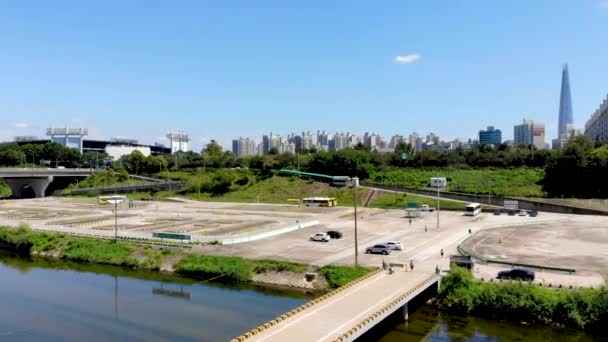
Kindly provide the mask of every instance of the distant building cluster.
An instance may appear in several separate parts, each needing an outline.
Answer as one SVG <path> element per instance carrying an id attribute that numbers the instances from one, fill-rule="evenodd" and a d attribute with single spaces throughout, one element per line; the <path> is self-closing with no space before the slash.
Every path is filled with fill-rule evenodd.
<path id="1" fill-rule="evenodd" d="M 445 151 L 460 148 L 468 148 L 478 145 L 478 140 L 471 140 L 464 142 L 457 139 L 449 141 L 443 141 L 434 133 L 423 136 L 415 132 L 408 135 L 397 134 L 387 139 L 377 133 L 366 132 L 362 136 L 349 132 L 338 132 L 331 134 L 326 131 L 319 130 L 315 133 L 310 132 L 292 133 L 285 136 L 272 133 L 262 136 L 261 142 L 257 142 L 253 139 L 241 137 L 232 141 L 232 153 L 238 157 L 245 157 L 259 155 L 266 155 L 272 152 L 281 153 L 289 152 L 293 153 L 305 151 L 336 151 L 361 145 L 373 151 L 384 152 L 393 152 L 400 143 L 410 144 L 415 151 L 431 150 L 436 151 Z"/>

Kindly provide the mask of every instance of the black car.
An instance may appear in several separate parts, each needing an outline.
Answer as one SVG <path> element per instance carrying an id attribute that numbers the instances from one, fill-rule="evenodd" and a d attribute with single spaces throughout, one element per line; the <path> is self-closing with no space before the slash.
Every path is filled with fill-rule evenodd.
<path id="1" fill-rule="evenodd" d="M 331 230 L 332 231 L 327 231 L 328 236 L 329 235 L 331 239 L 339 239 L 343 237 L 343 236 L 342 232 Z"/>
<path id="2" fill-rule="evenodd" d="M 514 216 L 516 215 L 516 211 L 514 210 L 509 210 L 508 213 L 509 216 Z"/>
<path id="3" fill-rule="evenodd" d="M 500 279 L 513 279 L 520 280 L 533 281 L 535 278 L 535 273 L 531 271 L 524 269 L 511 269 L 513 270 L 502 271 L 498 272 L 497 278 Z"/>

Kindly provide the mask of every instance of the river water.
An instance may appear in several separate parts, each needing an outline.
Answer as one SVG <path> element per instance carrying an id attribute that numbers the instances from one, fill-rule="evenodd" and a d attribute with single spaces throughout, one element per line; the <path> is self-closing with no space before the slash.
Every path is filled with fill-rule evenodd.
<path id="1" fill-rule="evenodd" d="M 211 283 L 151 272 L 138 272 L 116 267 L 59 262 L 41 259 L 27 260 L 0 252 L 0 341 L 226 341 L 304 303 L 310 298 L 310 294 L 265 289 L 260 287 Z M 428 306 L 422 306 L 410 315 L 410 322 L 388 321 L 367 339 L 387 342 L 410 341 L 594 341 L 592 337 L 582 332 L 544 327 L 531 327 L 476 318 L 464 318 L 442 314 Z"/>

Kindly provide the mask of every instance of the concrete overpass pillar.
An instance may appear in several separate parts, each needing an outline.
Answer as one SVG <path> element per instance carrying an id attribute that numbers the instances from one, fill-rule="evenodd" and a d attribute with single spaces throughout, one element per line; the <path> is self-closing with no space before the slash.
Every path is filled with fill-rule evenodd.
<path id="1" fill-rule="evenodd" d="M 34 193 L 36 198 L 45 197 L 45 192 L 48 186 L 53 180 L 53 176 L 49 176 L 45 177 L 25 178 L 5 178 L 6 183 L 11 189 L 14 198 L 19 198 L 23 197 L 23 190 L 25 186 L 30 186 Z"/>
<path id="2" fill-rule="evenodd" d="M 406 321 L 410 320 L 409 319 L 409 313 L 408 302 L 406 302 L 403 307 L 403 319 Z"/>

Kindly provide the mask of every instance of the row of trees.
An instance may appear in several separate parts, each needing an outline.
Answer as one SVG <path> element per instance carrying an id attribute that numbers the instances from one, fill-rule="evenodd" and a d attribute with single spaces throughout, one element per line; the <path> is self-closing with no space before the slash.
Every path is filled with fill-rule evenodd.
<path id="1" fill-rule="evenodd" d="M 255 156 L 244 158 L 236 158 L 230 151 L 224 151 L 217 142 L 211 141 L 200 153 L 194 152 L 179 153 L 169 156 L 145 156 L 137 150 L 112 164 L 115 170 L 125 170 L 131 174 L 154 174 L 168 169 L 179 170 L 189 170 L 233 168 L 249 168 L 255 170 L 262 176 L 270 176 L 273 170 L 284 168 L 297 168 L 301 170 L 325 174 L 355 176 L 365 179 L 374 171 L 386 167 L 420 167 L 425 168 L 448 167 L 532 167 L 545 168 L 546 174 L 542 183 L 544 190 L 552 197 L 593 197 L 604 198 L 608 197 L 608 183 L 602 178 L 608 170 L 608 145 L 594 148 L 591 142 L 583 135 L 571 140 L 563 151 L 553 150 L 536 150 L 533 146 L 512 148 L 506 145 L 501 145 L 496 148 L 484 145 L 469 150 L 457 149 L 445 152 L 425 151 L 415 153 L 409 144 L 399 144 L 392 153 L 382 153 L 371 151 L 362 145 L 338 151 L 300 153 L 296 155 L 289 153 L 280 154 L 274 149 L 268 156 Z M 0 166 L 12 166 L 29 164 L 72 167 L 93 167 L 108 157 L 105 153 L 89 152 L 81 155 L 77 149 L 68 148 L 56 143 L 18 145 L 14 143 L 2 143 L 0 147 Z"/>
<path id="2" fill-rule="evenodd" d="M 43 144 L 27 144 L 20 146 L 15 143 L 0 143 L 0 166 L 37 165 L 45 164 L 51 166 L 82 167 L 90 163 L 87 159 L 90 155 L 82 155 L 78 149 L 65 147 L 57 143 L 50 142 Z"/>
<path id="3" fill-rule="evenodd" d="M 127 169 L 129 173 L 155 173 L 167 168 L 176 169 L 219 168 L 248 167 L 253 169 L 266 170 L 287 167 L 296 167 L 306 170 L 336 174 L 352 175 L 356 174 L 364 178 L 369 172 L 369 168 L 383 166 L 408 167 L 514 167 L 522 166 L 543 167 L 560 155 L 558 151 L 537 150 L 532 147 L 511 148 L 503 144 L 496 148 L 485 146 L 468 150 L 458 149 L 446 152 L 426 151 L 414 153 L 412 146 L 408 144 L 399 144 L 392 153 L 382 153 L 371 151 L 362 145 L 334 152 L 310 152 L 298 154 L 286 153 L 279 154 L 276 150 L 271 150 L 269 155 L 243 158 L 236 158 L 230 151 L 224 151 L 217 142 L 212 141 L 200 152 L 180 152 L 176 155 L 168 156 L 153 156 L 145 157 L 141 152 L 136 151 L 116 162 L 115 167 Z M 89 167 L 99 166 L 108 156 L 104 153 L 88 152 L 81 155 L 77 149 L 65 147 L 53 142 L 44 144 L 28 144 L 20 146 L 15 143 L 0 144 L 0 165 L 7 166 L 34 164 L 39 165 L 43 162 L 50 166 Z"/>
<path id="4" fill-rule="evenodd" d="M 608 144 L 593 149 L 592 142 L 583 137 L 577 137 L 571 141 L 560 155 L 550 160 L 545 169 L 545 176 L 543 180 L 543 188 L 550 197 L 575 197 L 598 198 L 608 198 L 608 181 L 606 181 L 606 176 L 608 172 Z"/>

